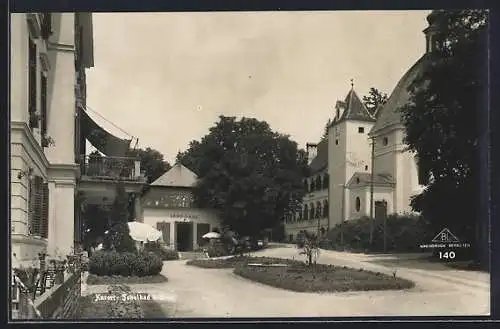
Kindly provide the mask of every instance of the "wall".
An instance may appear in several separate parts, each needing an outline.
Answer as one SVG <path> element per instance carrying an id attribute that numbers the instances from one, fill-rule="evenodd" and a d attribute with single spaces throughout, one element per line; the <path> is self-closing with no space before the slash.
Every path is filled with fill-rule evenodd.
<path id="1" fill-rule="evenodd" d="M 170 208 L 165 208 L 155 209 L 157 208 L 144 207 L 143 210 L 144 213 L 143 218 L 143 222 L 156 228 L 158 222 L 163 222 L 170 223 L 170 244 L 172 245 L 176 243 L 176 239 L 175 222 L 183 222 L 183 217 L 186 218 L 193 223 L 193 248 L 196 248 L 196 239 L 197 223 L 205 223 L 210 224 L 210 231 L 214 228 L 221 229 L 221 223 L 215 211 L 202 209 L 188 208 L 178 208 L 174 209 Z"/>
<path id="2" fill-rule="evenodd" d="M 368 133 L 373 126 L 373 123 L 360 121 L 350 121 L 345 123 L 345 130 L 347 142 L 346 147 L 346 158 L 347 162 L 346 171 L 346 178 L 345 182 L 347 183 L 355 172 L 371 172 L 371 147 Z M 364 128 L 364 133 L 359 133 L 357 129 L 360 127 Z"/>
<path id="3" fill-rule="evenodd" d="M 329 218 L 330 228 L 341 222 L 343 217 L 342 211 L 343 190 L 343 186 L 346 182 L 345 175 L 346 170 L 345 153 L 346 144 L 345 131 L 345 127 L 342 123 L 330 127 L 328 135 L 328 162 L 329 184 L 330 191 L 329 204 Z M 338 140 L 338 144 L 334 144 L 336 140 Z"/>
<path id="4" fill-rule="evenodd" d="M 40 141 L 41 137 L 39 128 L 30 129 L 28 125 L 29 121 L 28 110 L 28 40 L 30 36 L 26 14 L 16 13 L 11 15 L 11 72 L 10 76 L 11 82 L 10 96 L 11 132 L 11 157 L 10 161 L 11 169 L 11 232 L 12 252 L 17 256 L 12 260 L 14 265 L 27 265 L 38 258 L 38 253 L 44 251 L 48 240 L 28 236 L 28 177 L 17 178 L 20 172 L 26 172 L 29 168 L 33 168 L 33 174 L 47 179 L 47 169 L 49 164 L 46 158 Z M 37 78 L 37 97 L 38 109 L 40 109 L 40 79 Z M 39 53 L 37 53 L 37 66 L 41 66 Z M 36 40 L 38 51 L 43 40 Z M 38 75 L 42 74 L 38 69 Z"/>

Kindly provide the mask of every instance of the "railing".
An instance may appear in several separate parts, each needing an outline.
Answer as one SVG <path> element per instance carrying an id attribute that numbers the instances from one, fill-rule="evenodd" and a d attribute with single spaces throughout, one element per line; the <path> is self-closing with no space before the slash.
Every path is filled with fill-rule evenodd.
<path id="1" fill-rule="evenodd" d="M 80 159 L 80 165 L 81 175 L 95 179 L 106 180 L 121 179 L 135 181 L 145 181 L 144 175 L 141 171 L 140 165 L 140 161 L 135 158 L 120 157 L 95 156 L 91 155 L 89 156 L 82 156 Z"/>

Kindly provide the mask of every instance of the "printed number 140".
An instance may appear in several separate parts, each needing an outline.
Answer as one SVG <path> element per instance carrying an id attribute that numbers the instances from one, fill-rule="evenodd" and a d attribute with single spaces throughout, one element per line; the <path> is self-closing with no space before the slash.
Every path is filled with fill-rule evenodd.
<path id="1" fill-rule="evenodd" d="M 456 255 L 455 256 L 455 252 L 451 251 L 447 252 L 439 252 L 439 259 L 454 259 Z"/>

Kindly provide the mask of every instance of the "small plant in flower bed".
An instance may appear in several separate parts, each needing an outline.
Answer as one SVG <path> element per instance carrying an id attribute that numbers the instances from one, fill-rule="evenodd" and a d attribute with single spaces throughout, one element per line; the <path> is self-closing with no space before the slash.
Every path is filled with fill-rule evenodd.
<path id="1" fill-rule="evenodd" d="M 302 262 L 293 261 L 289 261 L 287 266 L 253 266 L 246 264 L 235 268 L 234 273 L 250 280 L 276 287 L 289 290 L 301 292 L 334 292 L 357 291 L 380 290 L 389 290 L 408 289 L 414 287 L 414 283 L 410 281 L 393 276 L 352 268 L 329 265 L 317 264 L 310 266 Z M 282 259 L 279 263 L 283 264 Z"/>
<path id="2" fill-rule="evenodd" d="M 145 251 L 152 252 L 156 254 L 164 261 L 173 260 L 177 260 L 179 259 L 179 255 L 177 251 L 170 249 L 167 248 L 160 243 L 158 242 L 149 242 L 145 244 L 144 249 Z"/>
<path id="3" fill-rule="evenodd" d="M 89 262 L 89 273 L 99 276 L 136 276 L 141 277 L 157 275 L 162 271 L 163 263 L 160 257 L 154 253 L 150 252 L 133 253 L 131 252 L 99 251 L 93 254 Z"/>
<path id="4" fill-rule="evenodd" d="M 237 256 L 223 259 L 196 259 L 188 261 L 187 264 L 188 265 L 204 268 L 214 269 L 219 268 L 233 268 L 244 265 L 249 263 L 270 264 L 276 263 L 285 264 L 293 262 L 292 260 L 274 258 L 266 257 L 259 257 Z"/>

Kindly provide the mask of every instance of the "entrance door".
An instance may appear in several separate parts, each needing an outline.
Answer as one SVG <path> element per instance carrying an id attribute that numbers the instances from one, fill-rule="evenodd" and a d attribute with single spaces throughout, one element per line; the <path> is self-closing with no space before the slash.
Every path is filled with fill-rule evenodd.
<path id="1" fill-rule="evenodd" d="M 387 203 L 384 199 L 384 201 L 375 201 L 374 207 L 375 209 L 375 219 L 380 219 L 382 220 L 387 217 Z"/>
<path id="2" fill-rule="evenodd" d="M 191 223 L 177 222 L 176 225 L 176 234 L 177 250 L 180 251 L 192 251 L 193 247 L 193 224 Z"/>

